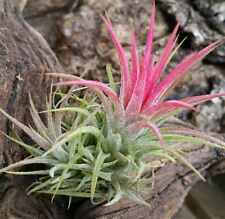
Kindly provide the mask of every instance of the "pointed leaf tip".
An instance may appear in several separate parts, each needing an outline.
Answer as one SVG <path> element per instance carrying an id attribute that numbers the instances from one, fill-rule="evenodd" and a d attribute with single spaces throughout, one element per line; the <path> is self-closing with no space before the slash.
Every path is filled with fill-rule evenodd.
<path id="1" fill-rule="evenodd" d="M 114 103 L 117 104 L 119 103 L 119 100 L 117 94 L 109 87 L 105 84 L 101 82 L 96 81 L 86 80 L 81 79 L 79 80 L 68 81 L 56 83 L 55 85 L 61 86 L 66 85 L 79 85 L 88 87 L 93 89 L 97 89 L 105 93 L 106 93 L 107 97 L 108 95 Z"/>
<path id="2" fill-rule="evenodd" d="M 121 81 L 120 98 L 124 105 L 127 105 L 129 98 L 131 95 L 131 80 L 130 75 L 128 62 L 124 49 L 121 44 L 116 35 L 113 29 L 111 21 L 107 18 L 103 16 L 101 16 L 102 20 L 103 20 L 110 35 L 112 41 L 117 52 L 119 58 L 121 73 Z"/>

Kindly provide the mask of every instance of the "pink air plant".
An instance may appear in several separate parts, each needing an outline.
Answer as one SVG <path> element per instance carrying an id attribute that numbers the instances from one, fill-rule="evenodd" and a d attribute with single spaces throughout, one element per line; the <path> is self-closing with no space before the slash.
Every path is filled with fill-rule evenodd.
<path id="1" fill-rule="evenodd" d="M 153 1 L 152 8 L 152 13 L 149 22 L 149 27 L 145 49 L 142 56 L 139 58 L 135 33 L 132 34 L 131 41 L 131 66 L 129 69 L 129 64 L 124 49 L 114 33 L 112 25 L 108 18 L 102 16 L 102 20 L 104 21 L 113 43 L 117 51 L 120 63 L 121 77 L 121 84 L 119 97 L 116 92 L 105 84 L 100 82 L 82 79 L 77 77 L 75 80 L 57 83 L 60 85 L 79 85 L 86 86 L 90 88 L 100 90 L 108 96 L 117 108 L 122 107 L 123 111 L 127 117 L 134 116 L 144 116 L 148 121 L 152 121 L 156 119 L 180 110 L 187 109 L 195 110 L 194 106 L 217 97 L 225 95 L 225 93 L 209 95 L 195 96 L 179 100 L 164 100 L 167 96 L 169 91 L 184 77 L 191 68 L 195 64 L 201 60 L 209 53 L 221 44 L 223 40 L 219 40 L 215 42 L 198 52 L 194 52 L 183 59 L 174 69 L 170 70 L 169 74 L 163 77 L 163 73 L 166 68 L 168 63 L 170 60 L 178 38 L 177 36 L 179 25 L 177 25 L 170 36 L 162 53 L 157 63 L 154 64 L 152 55 L 155 24 L 155 13 L 156 15 L 155 1 Z M 143 127 L 149 125 L 154 131 L 155 133 L 159 133 L 156 127 L 149 123 L 143 123 Z"/>
<path id="2" fill-rule="evenodd" d="M 44 116 L 40 117 L 30 96 L 31 107 L 30 111 L 33 122 L 33 127 L 23 124 L 0 108 L 0 112 L 25 133 L 31 139 L 28 144 L 15 135 L 17 138 L 3 134 L 9 139 L 21 146 L 31 155 L 23 160 L 0 169 L 0 173 L 7 173 L 21 175 L 40 175 L 29 188 L 29 193 L 42 193 L 52 195 L 53 200 L 56 195 L 68 197 L 70 204 L 72 199 L 76 197 L 82 198 L 89 198 L 93 204 L 103 203 L 110 205 L 114 204 L 124 197 L 140 204 L 149 206 L 142 196 L 145 192 L 149 192 L 154 184 L 154 171 L 170 161 L 175 162 L 180 161 L 196 173 L 200 178 L 204 179 L 200 172 L 184 157 L 187 145 L 203 145 L 215 148 L 225 149 L 225 145 L 223 141 L 196 130 L 190 124 L 189 126 L 175 118 L 172 123 L 170 118 L 184 109 L 195 110 L 195 106 L 216 97 L 225 96 L 225 93 L 190 97 L 179 100 L 165 100 L 168 96 L 169 91 L 182 79 L 194 64 L 202 59 L 210 52 L 222 43 L 222 40 L 211 44 L 207 47 L 198 52 L 194 52 L 185 58 L 165 76 L 164 72 L 176 48 L 178 25 L 174 29 L 157 63 L 153 62 L 153 35 L 155 27 L 155 2 L 153 1 L 146 46 L 142 56 L 139 58 L 136 39 L 136 35 L 132 33 L 131 42 L 131 63 L 129 63 L 124 50 L 114 33 L 110 19 L 102 17 L 117 51 L 119 57 L 121 74 L 121 85 L 119 95 L 115 91 L 113 80 L 109 71 L 109 79 L 111 87 L 101 82 L 88 80 L 66 74 L 52 73 L 51 75 L 71 80 L 58 83 L 56 85 L 86 86 L 96 92 L 78 94 L 71 92 L 64 94 L 62 90 L 51 91 Z M 36 166 L 30 170 L 26 167 L 25 171 L 17 169 L 28 165 Z"/>

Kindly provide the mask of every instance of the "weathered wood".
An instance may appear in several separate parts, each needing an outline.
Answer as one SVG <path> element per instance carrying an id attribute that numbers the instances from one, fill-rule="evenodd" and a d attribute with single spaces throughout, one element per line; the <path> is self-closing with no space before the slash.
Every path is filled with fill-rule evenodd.
<path id="1" fill-rule="evenodd" d="M 173 0 L 158 0 L 158 4 L 168 18 L 179 23 L 184 33 L 185 33 L 189 36 L 188 45 L 196 48 L 203 47 L 207 45 L 211 42 L 218 40 L 225 36 L 224 28 L 225 24 L 224 19 L 225 21 L 224 13 L 225 5 L 224 1 L 218 0 L 213 1 L 209 0 L 196 0 L 192 1 L 188 0 L 179 0 L 181 1 Z M 207 55 L 207 60 L 213 63 L 220 64 L 225 64 L 225 45 L 222 45 L 214 51 L 208 56 Z"/>
<path id="2" fill-rule="evenodd" d="M 19 11 L 20 7 L 20 1 L 15 1 L 11 0 L 7 1 L 1 0 L 0 3 L 1 8 L 0 15 L 0 93 L 0 98 L 1 108 L 2 108 L 20 120 L 24 120 L 27 112 L 28 106 L 27 94 L 30 92 L 38 106 L 45 102 L 47 87 L 50 84 L 48 80 L 45 76 L 45 73 L 51 71 L 63 71 L 55 56 L 42 36 L 24 21 Z M 17 160 L 20 153 L 14 145 L 9 145 L 0 138 L 0 157 L 1 163 L 5 162 L 8 163 L 13 160 Z M 7 131 L 7 125 L 4 117 L 0 116 L 0 130 Z"/>
<path id="3" fill-rule="evenodd" d="M 197 219 L 186 205 L 184 205 L 181 210 L 182 211 L 178 211 L 180 212 L 172 219 Z"/>
<path id="4" fill-rule="evenodd" d="M 225 218 L 225 213 L 224 209 L 225 201 L 225 195 L 223 191 L 221 190 L 215 185 L 214 184 L 200 183 L 200 184 L 193 188 L 190 194 L 187 199 L 186 203 L 192 210 L 198 218 L 210 219 L 221 218 Z"/>
<path id="5" fill-rule="evenodd" d="M 39 107 L 45 102 L 46 94 L 50 81 L 44 76 L 45 72 L 54 71 L 63 71 L 55 56 L 42 36 L 24 21 L 20 13 L 23 6 L 24 1 L 17 0 L 0 0 L 0 107 L 22 121 L 28 120 L 28 107 L 29 107 L 27 95 L 30 93 Z M 47 200 L 42 200 L 26 195 L 25 187 L 27 179 L 19 180 L 16 178 L 11 178 L 4 181 L 1 175 L 1 189 L 0 194 L 1 198 L 0 213 L 0 219 L 16 218 L 30 219 L 33 218 L 48 219 L 52 218 L 63 219 L 65 215 L 60 213 L 58 209 Z M 16 160 L 20 159 L 23 155 L 22 151 L 16 146 L 11 143 L 6 141 L 2 136 L 0 139 L 0 158 L 1 166 L 6 165 Z M 9 125 L 1 114 L 0 119 L 0 131 L 10 132 Z"/>

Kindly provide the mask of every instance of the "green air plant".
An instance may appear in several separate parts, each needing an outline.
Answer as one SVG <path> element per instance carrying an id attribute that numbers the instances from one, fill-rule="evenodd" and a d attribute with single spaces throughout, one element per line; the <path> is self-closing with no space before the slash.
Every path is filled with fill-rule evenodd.
<path id="1" fill-rule="evenodd" d="M 123 48 L 113 32 L 112 24 L 108 18 L 102 17 L 117 51 L 120 60 L 121 82 L 120 90 L 117 95 L 117 85 L 114 81 L 109 67 L 107 70 L 110 86 L 98 81 L 85 80 L 75 76 L 58 73 L 50 74 L 67 80 L 57 83 L 57 89 L 49 98 L 46 111 L 42 112 L 46 119 L 41 119 L 30 97 L 31 108 L 30 112 L 33 120 L 34 128 L 26 126 L 2 110 L 0 112 L 26 133 L 34 144 L 27 144 L 16 137 L 6 136 L 11 140 L 26 149 L 30 156 L 23 160 L 3 168 L 0 172 L 22 175 L 38 175 L 37 181 L 30 186 L 29 193 L 40 193 L 51 194 L 53 198 L 57 195 L 66 196 L 70 198 L 90 198 L 93 204 L 104 203 L 108 205 L 114 204 L 124 197 L 128 198 L 140 204 L 148 205 L 143 198 L 143 194 L 151 189 L 154 182 L 154 170 L 168 162 L 181 162 L 190 168 L 203 179 L 202 175 L 184 158 L 184 148 L 190 144 L 204 144 L 214 147 L 225 148 L 224 142 L 180 123 L 171 121 L 177 114 L 186 109 L 196 110 L 194 106 L 214 98 L 224 96 L 225 93 L 190 97 L 179 100 L 166 100 L 168 93 L 186 74 L 191 67 L 222 43 L 222 40 L 211 44 L 207 47 L 198 52 L 194 52 L 185 58 L 165 76 L 163 73 L 172 55 L 176 52 L 177 33 L 179 28 L 178 24 L 170 36 L 158 62 L 154 62 L 152 52 L 155 24 L 155 4 L 153 0 L 152 14 L 149 20 L 149 27 L 146 45 L 143 55 L 139 58 L 135 34 L 132 34 L 131 45 L 131 60 L 130 67 Z M 91 90 L 88 94 L 78 95 L 78 90 L 72 91 L 77 85 Z M 66 94 L 61 93 L 59 87 L 69 85 L 73 88 Z M 20 167 L 35 165 L 36 169 L 31 171 Z M 55 100 L 60 96 L 61 100 Z"/>

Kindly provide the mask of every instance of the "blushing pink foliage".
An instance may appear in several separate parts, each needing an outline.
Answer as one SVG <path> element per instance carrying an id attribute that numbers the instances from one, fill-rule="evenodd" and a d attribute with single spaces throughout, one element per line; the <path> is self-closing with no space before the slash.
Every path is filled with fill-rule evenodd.
<path id="1" fill-rule="evenodd" d="M 216 41 L 200 51 L 192 53 L 186 57 L 174 68 L 165 76 L 163 78 L 163 73 L 167 66 L 175 49 L 176 44 L 178 37 L 177 35 L 179 27 L 178 23 L 169 37 L 164 49 L 157 63 L 155 65 L 153 58 L 153 46 L 155 23 L 155 18 L 156 12 L 155 1 L 153 1 L 152 8 L 152 12 L 149 21 L 149 26 L 145 48 L 142 56 L 139 56 L 137 47 L 136 34 L 133 32 L 131 39 L 131 61 L 130 66 L 124 50 L 113 30 L 112 24 L 107 17 L 102 16 L 102 20 L 104 21 L 113 43 L 117 51 L 120 63 L 121 77 L 121 85 L 119 95 L 116 94 L 114 90 L 109 87 L 104 83 L 77 78 L 75 80 L 57 83 L 60 85 L 81 85 L 100 90 L 106 94 L 116 106 L 122 106 L 123 110 L 127 116 L 146 116 L 152 119 L 163 116 L 178 110 L 187 109 L 194 109 L 194 106 L 201 103 L 209 100 L 213 98 L 225 95 L 225 93 L 209 95 L 195 96 L 178 100 L 164 100 L 168 95 L 168 91 L 176 85 L 186 75 L 193 65 L 200 61 L 209 53 L 221 44 L 222 40 Z"/>

